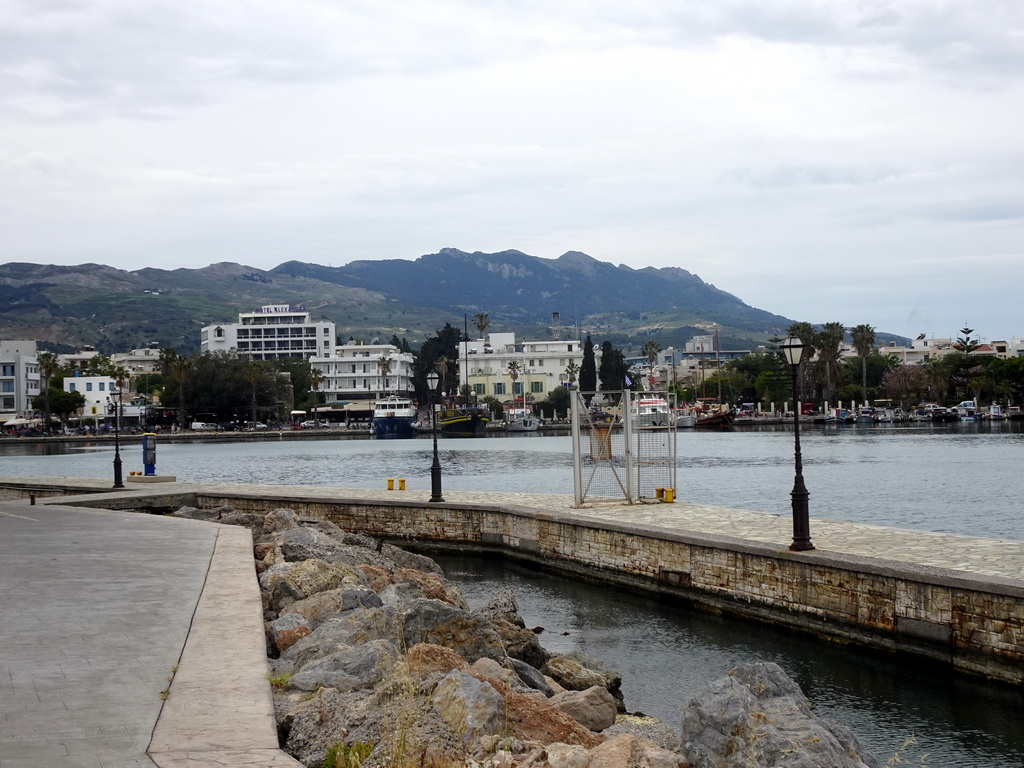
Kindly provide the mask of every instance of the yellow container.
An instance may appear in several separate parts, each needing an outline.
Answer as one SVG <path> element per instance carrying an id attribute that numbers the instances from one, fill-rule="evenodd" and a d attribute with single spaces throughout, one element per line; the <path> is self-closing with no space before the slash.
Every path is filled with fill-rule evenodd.
<path id="1" fill-rule="evenodd" d="M 387 481 L 387 488 L 389 491 L 394 490 L 394 479 L 392 478 L 388 478 Z"/>
<path id="2" fill-rule="evenodd" d="M 675 493 L 674 489 L 670 488 L 664 488 L 664 500 L 666 503 L 670 503 L 674 502 L 674 497 Z"/>
<path id="3" fill-rule="evenodd" d="M 656 495 L 656 499 L 663 500 L 665 496 L 665 488 L 661 487 L 657 487 L 655 489 Z"/>
<path id="4" fill-rule="evenodd" d="M 404 478 L 399 478 L 398 483 L 399 481 L 399 490 L 401 491 L 405 491 L 406 489 L 406 479 Z"/>

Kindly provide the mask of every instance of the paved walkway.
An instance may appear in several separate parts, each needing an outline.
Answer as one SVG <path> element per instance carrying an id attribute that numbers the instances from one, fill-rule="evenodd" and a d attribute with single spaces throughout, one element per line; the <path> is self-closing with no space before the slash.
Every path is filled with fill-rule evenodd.
<path id="1" fill-rule="evenodd" d="M 164 517 L 21 502 L 0 502 L 0 768 L 118 768 L 159 765 L 163 768 L 203 768 L 215 766 L 299 766 L 278 749 L 266 665 L 259 594 L 252 565 L 251 538 L 246 529 Z"/>

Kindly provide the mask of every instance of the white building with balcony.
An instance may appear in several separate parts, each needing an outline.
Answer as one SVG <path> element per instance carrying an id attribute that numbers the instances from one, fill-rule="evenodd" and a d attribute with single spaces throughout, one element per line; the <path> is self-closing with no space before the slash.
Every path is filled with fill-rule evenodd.
<path id="1" fill-rule="evenodd" d="M 266 305 L 251 312 L 240 313 L 238 323 L 225 323 L 209 325 L 202 328 L 200 334 L 200 352 L 233 351 L 240 357 L 255 360 L 274 360 L 284 358 L 297 358 L 330 357 L 335 346 L 336 324 L 332 321 L 325 319 L 314 321 L 311 314 L 303 308 L 286 305 Z"/>
<path id="2" fill-rule="evenodd" d="M 532 400 L 544 400 L 550 391 L 569 382 L 569 365 L 581 366 L 583 358 L 583 345 L 577 340 L 516 341 L 514 332 L 490 333 L 487 338 L 460 342 L 459 349 L 460 385 L 469 385 L 477 397 L 491 396 L 503 402 L 528 394 Z M 600 349 L 595 346 L 595 363 L 599 365 Z"/>
<path id="3" fill-rule="evenodd" d="M 34 414 L 31 401 L 40 394 L 40 378 L 38 365 L 36 341 L 14 340 L 0 342 L 0 420 L 0 425 L 9 420 L 16 419 L 31 419 Z"/>
<path id="4" fill-rule="evenodd" d="M 334 348 L 333 354 L 309 358 L 311 367 L 320 371 L 324 378 L 319 388 L 327 403 L 342 401 L 368 401 L 392 395 L 409 396 L 413 392 L 412 379 L 413 356 L 390 344 L 360 344 L 351 342 Z"/>

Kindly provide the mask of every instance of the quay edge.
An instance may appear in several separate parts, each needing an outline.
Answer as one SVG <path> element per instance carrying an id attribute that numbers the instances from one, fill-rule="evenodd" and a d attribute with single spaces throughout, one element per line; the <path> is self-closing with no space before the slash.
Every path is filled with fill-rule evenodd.
<path id="1" fill-rule="evenodd" d="M 885 651 L 907 653 L 947 663 L 956 669 L 1017 685 L 1024 685 L 1024 581 L 824 550 L 795 553 L 777 545 L 719 534 L 702 533 L 636 522 L 591 518 L 586 509 L 541 509 L 502 502 L 502 494 L 473 494 L 473 503 L 428 503 L 426 493 L 397 495 L 383 491 L 263 486 L 219 486 L 176 483 L 109 493 L 95 482 L 0 479 L 0 498 L 26 498 L 30 489 L 44 502 L 56 503 L 102 508 L 162 511 L 186 504 L 206 508 L 229 505 L 244 511 L 261 512 L 288 506 L 298 514 L 329 519 L 342 528 L 417 548 L 500 554 L 580 576 L 680 598 L 709 609 L 778 624 L 840 642 L 850 642 Z M 895 537 L 910 532 L 890 530 Z"/>

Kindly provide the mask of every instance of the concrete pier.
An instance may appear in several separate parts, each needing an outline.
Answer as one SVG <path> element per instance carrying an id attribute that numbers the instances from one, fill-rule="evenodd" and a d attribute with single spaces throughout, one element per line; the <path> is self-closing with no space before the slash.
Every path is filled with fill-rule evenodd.
<path id="1" fill-rule="evenodd" d="M 793 524 L 788 517 L 680 503 L 639 505 L 607 504 L 574 510 L 569 495 L 445 492 L 446 503 L 429 504 L 429 492 L 302 487 L 167 483 L 158 487 L 112 493 L 97 481 L 27 479 L 0 481 L 0 493 L 24 495 L 31 486 L 39 495 L 46 486 L 61 494 L 103 492 L 63 499 L 64 503 L 106 508 L 167 510 L 185 504 L 207 507 L 229 504 L 243 510 L 264 511 L 287 505 L 301 514 L 322 516 L 349 530 L 398 541 L 405 540 L 438 547 L 501 552 L 572 572 L 677 596 L 716 609 L 793 627 L 827 637 L 894 651 L 905 651 L 944 661 L 960 669 L 1017 684 L 1024 684 L 1024 542 L 986 539 L 812 519 L 813 552 L 789 552 Z"/>

